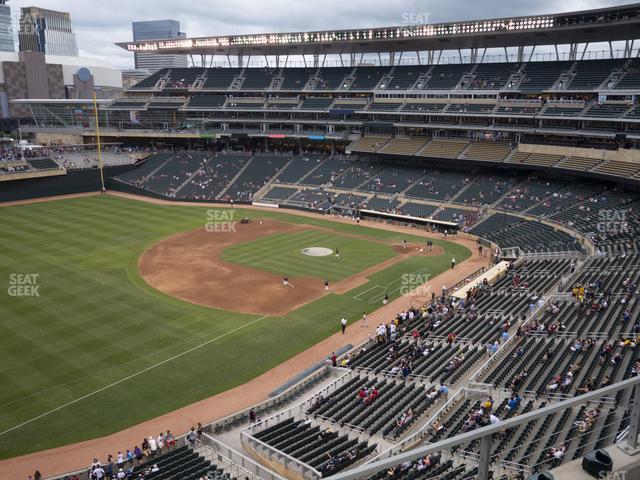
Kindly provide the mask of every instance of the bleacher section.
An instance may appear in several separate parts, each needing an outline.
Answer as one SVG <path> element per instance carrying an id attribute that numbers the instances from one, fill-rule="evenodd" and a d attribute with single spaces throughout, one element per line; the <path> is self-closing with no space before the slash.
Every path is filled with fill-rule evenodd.
<path id="1" fill-rule="evenodd" d="M 435 170 L 431 170 L 426 172 L 425 176 L 405 193 L 405 197 L 414 198 L 440 200 L 448 200 L 452 198 L 463 185 L 467 175 L 463 172 L 452 172 L 454 171 L 443 172 Z"/>
<path id="2" fill-rule="evenodd" d="M 182 199 L 211 200 L 215 200 L 220 193 L 228 186 L 231 181 L 245 165 L 249 159 L 251 155 L 243 154 L 219 154 L 209 160 L 202 170 L 201 170 L 177 193 L 176 197 Z"/>
<path id="3" fill-rule="evenodd" d="M 241 87 L 244 90 L 263 90 L 268 88 L 272 81 L 274 73 L 275 73 L 273 69 L 263 68 L 246 68 L 243 72 L 244 80 Z"/>
<path id="4" fill-rule="evenodd" d="M 486 175 L 477 175 L 474 179 L 467 187 L 463 189 L 461 193 L 455 198 L 455 202 L 474 205 L 480 205 L 491 204 L 495 202 L 507 192 L 515 182 L 516 178 Z"/>
<path id="5" fill-rule="evenodd" d="M 116 178 L 121 181 L 139 187 L 144 187 L 147 177 L 166 163 L 173 156 L 170 154 L 157 154 L 149 157 L 136 168 L 120 175 Z"/>
<path id="6" fill-rule="evenodd" d="M 577 62 L 574 73 L 574 76 L 565 88 L 568 90 L 589 90 L 598 88 L 610 75 L 614 69 L 620 68 L 625 60 L 617 59 L 612 60 L 585 60 Z"/>
<path id="7" fill-rule="evenodd" d="M 413 138 L 396 138 L 392 139 L 381 148 L 377 153 L 385 153 L 399 155 L 414 155 L 427 143 L 427 138 L 415 137 Z"/>
<path id="8" fill-rule="evenodd" d="M 318 69 L 306 68 L 286 68 L 282 70 L 283 79 L 281 85 L 281 90 L 289 90 L 300 91 L 306 86 L 310 79 Z"/>
<path id="9" fill-rule="evenodd" d="M 231 480 L 230 474 L 224 472 L 215 465 L 187 447 L 183 446 L 175 449 L 151 459 L 144 463 L 136 465 L 129 478 L 146 478 L 156 480 L 167 480 L 176 478 L 180 478 L 186 480 L 199 480 L 204 477 L 214 480 Z M 154 467 L 158 470 L 151 472 Z"/>
<path id="10" fill-rule="evenodd" d="M 551 89 L 562 72 L 571 68 L 573 62 L 530 62 L 525 65 L 524 70 L 525 77 L 518 87 L 522 92 L 540 92 Z"/>
<path id="11" fill-rule="evenodd" d="M 372 153 L 377 151 L 384 146 L 388 140 L 391 140 L 387 137 L 363 137 L 354 143 L 349 147 L 350 151 L 357 152 L 363 152 Z"/>
<path id="12" fill-rule="evenodd" d="M 207 69 L 206 74 L 206 79 L 201 89 L 220 90 L 227 90 L 231 85 L 233 81 L 240 73 L 242 69 L 236 68 L 217 68 L 213 69 Z"/>
<path id="13" fill-rule="evenodd" d="M 323 155 L 315 154 L 304 155 L 294 156 L 291 162 L 281 173 L 275 180 L 276 183 L 296 183 L 308 174 L 314 169 L 321 164 L 324 159 Z"/>
<path id="14" fill-rule="evenodd" d="M 342 87 L 344 78 L 352 72 L 354 68 L 340 67 L 335 68 L 328 68 L 319 70 L 318 80 L 316 85 L 316 89 L 321 90 L 336 90 Z"/>
<path id="15" fill-rule="evenodd" d="M 519 68 L 519 64 L 509 63 L 489 63 L 478 65 L 474 73 L 473 79 L 468 87 L 468 88 L 473 90 L 477 89 L 484 90 L 498 90 L 506 87 L 509 79 L 512 75 Z"/>
<path id="16" fill-rule="evenodd" d="M 474 234 L 494 242 L 503 248 L 518 247 L 525 252 L 561 252 L 582 251 L 582 247 L 577 240 L 568 234 L 542 223 L 524 220 L 516 217 L 509 217 L 508 215 L 494 214 L 473 227 L 470 231 Z"/>
<path id="17" fill-rule="evenodd" d="M 371 90 L 375 88 L 384 75 L 388 74 L 390 68 L 378 67 L 356 67 L 354 74 L 354 79 L 350 86 L 350 90 Z"/>
<path id="18" fill-rule="evenodd" d="M 451 64 L 447 65 L 435 65 L 430 72 L 429 78 L 423 89 L 430 90 L 449 90 L 455 88 L 460 81 L 463 75 L 469 71 L 473 67 L 472 65 L 458 64 Z"/>
<path id="19" fill-rule="evenodd" d="M 468 141 L 456 140 L 433 140 L 428 143 L 422 149 L 418 151 L 416 155 L 425 157 L 442 158 L 457 158 L 468 145 Z"/>
<path id="20" fill-rule="evenodd" d="M 226 96 L 222 95 L 193 95 L 185 108 L 203 109 L 201 108 L 218 108 L 223 106 L 226 100 Z"/>
<path id="21" fill-rule="evenodd" d="M 146 178 L 145 186 L 148 190 L 171 197 L 175 196 L 176 190 L 205 164 L 207 158 L 206 154 L 195 152 L 188 152 L 175 155 L 159 169 L 155 171 Z"/>
<path id="22" fill-rule="evenodd" d="M 194 68 L 175 68 L 169 69 L 168 78 L 163 88 L 166 90 L 169 89 L 188 89 L 192 86 L 196 79 L 203 74 L 204 70 L 205 69 L 193 67 Z"/>
<path id="23" fill-rule="evenodd" d="M 392 79 L 385 88 L 387 90 L 402 90 L 409 89 L 414 86 L 420 76 L 425 75 L 431 67 L 427 66 L 423 67 L 415 65 L 417 66 L 397 66 L 394 70 Z"/>
<path id="24" fill-rule="evenodd" d="M 354 438 L 314 426 L 309 422 L 289 419 L 254 434 L 255 438 L 268 445 L 314 468 L 326 476 L 337 473 L 358 460 L 367 456 L 375 450 L 376 444 L 370 445 L 366 442 L 361 442 Z"/>
<path id="25" fill-rule="evenodd" d="M 266 202 L 279 203 L 283 202 L 297 192 L 297 189 L 293 188 L 281 187 L 273 187 L 262 197 L 261 201 Z"/>
<path id="26" fill-rule="evenodd" d="M 53 160 L 49 158 L 39 158 L 35 159 L 26 159 L 27 163 L 34 169 L 39 170 L 45 170 L 60 169 L 59 165 Z"/>
<path id="27" fill-rule="evenodd" d="M 511 163 L 529 165 L 536 166 L 551 167 L 557 164 L 564 157 L 560 155 L 520 152 L 515 152 L 511 157 L 506 159 L 505 161 Z"/>
<path id="28" fill-rule="evenodd" d="M 287 156 L 271 155 L 256 155 L 251 158 L 249 163 L 233 182 L 228 186 L 223 195 L 223 200 L 232 200 L 236 202 L 250 202 L 255 194 L 261 188 L 288 163 L 291 158 Z"/>
<path id="29" fill-rule="evenodd" d="M 132 87 L 132 89 L 149 89 L 154 88 L 158 81 L 166 75 L 168 70 L 166 69 L 161 69 L 144 79 L 139 82 Z"/>
<path id="30" fill-rule="evenodd" d="M 359 186 L 359 190 L 376 193 L 393 194 L 397 194 L 408 188 L 414 183 L 420 179 L 422 172 L 414 167 L 395 167 L 389 166 L 377 173 L 373 178 L 363 185 Z"/>
<path id="31" fill-rule="evenodd" d="M 462 154 L 462 158 L 472 160 L 502 162 L 510 152 L 512 148 L 508 142 L 476 141 L 470 144 Z"/>
<path id="32" fill-rule="evenodd" d="M 559 168 L 563 168 L 586 171 L 590 170 L 600 163 L 602 163 L 602 159 L 596 159 L 588 157 L 580 157 L 573 156 L 569 157 L 566 157 L 562 160 L 556 165 Z"/>
<path id="33" fill-rule="evenodd" d="M 522 212 L 543 201 L 562 188 L 566 186 L 566 182 L 560 181 L 550 180 L 534 178 L 530 178 L 512 188 L 496 206 L 497 209 L 505 209 Z"/>

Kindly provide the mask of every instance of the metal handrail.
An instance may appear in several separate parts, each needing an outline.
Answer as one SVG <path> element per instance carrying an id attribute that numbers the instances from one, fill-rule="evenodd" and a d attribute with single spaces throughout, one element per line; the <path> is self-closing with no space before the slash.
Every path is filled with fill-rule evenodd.
<path id="1" fill-rule="evenodd" d="M 449 451 L 453 448 L 476 440 L 480 440 L 480 451 L 479 468 L 477 476 L 478 480 L 486 480 L 488 476 L 488 469 L 491 456 L 491 445 L 493 435 L 505 430 L 519 427 L 531 421 L 547 417 L 552 414 L 565 411 L 572 407 L 596 400 L 603 397 L 614 396 L 619 391 L 635 389 L 637 399 L 640 398 L 640 376 L 624 380 L 616 384 L 526 413 L 503 421 L 430 444 L 421 446 L 405 452 L 344 472 L 328 477 L 334 480 L 352 480 L 370 476 L 388 468 L 408 461 L 412 461 L 430 454 L 443 450 Z M 628 440 L 628 449 L 636 449 L 638 433 L 640 425 L 640 401 L 636 400 L 632 406 L 630 433 Z"/>

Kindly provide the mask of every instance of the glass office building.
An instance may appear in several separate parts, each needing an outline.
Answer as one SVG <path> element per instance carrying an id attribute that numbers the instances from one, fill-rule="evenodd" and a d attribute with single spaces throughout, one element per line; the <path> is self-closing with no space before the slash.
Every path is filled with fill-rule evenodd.
<path id="1" fill-rule="evenodd" d="M 10 9 L 9 5 L 6 4 L 6 0 L 0 0 L 0 51 L 9 52 L 14 52 L 15 50 L 13 34 L 12 21 Z"/>
<path id="2" fill-rule="evenodd" d="M 76 39 L 72 29 L 70 13 L 45 9 L 37 7 L 23 7 L 21 11 L 19 37 L 19 51 L 39 52 L 49 55 L 78 56 L 78 49 Z"/>
<path id="3" fill-rule="evenodd" d="M 152 21 L 144 21 L 132 22 L 133 41 L 152 40 L 158 40 L 176 38 L 185 38 L 186 34 L 180 31 L 180 22 L 173 20 L 156 20 Z M 161 54 L 147 53 L 135 53 L 135 68 L 138 69 L 146 70 L 152 73 L 163 68 L 184 68 L 188 66 L 188 60 L 186 55 Z"/>

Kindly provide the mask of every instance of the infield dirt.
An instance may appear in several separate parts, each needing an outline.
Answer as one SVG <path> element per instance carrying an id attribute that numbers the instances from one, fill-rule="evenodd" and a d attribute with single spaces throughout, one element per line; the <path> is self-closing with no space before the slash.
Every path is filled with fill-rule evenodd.
<path id="1" fill-rule="evenodd" d="M 323 279 L 310 276 L 288 278 L 294 288 L 283 286 L 281 277 L 273 273 L 222 260 L 221 255 L 224 249 L 232 245 L 275 234 L 290 233 L 312 229 L 326 231 L 326 229 L 308 225 L 297 225 L 265 219 L 262 223 L 237 224 L 235 231 L 227 232 L 211 232 L 203 228 L 171 236 L 148 249 L 138 258 L 139 273 L 146 282 L 161 292 L 193 303 L 226 310 L 261 315 L 284 315 L 326 294 Z M 419 252 L 417 245 L 409 244 L 406 249 L 399 245 L 388 244 L 399 254 L 393 257 L 330 286 L 330 293 L 342 294 L 366 283 L 371 275 L 411 256 L 433 256 L 442 254 L 442 248 L 436 245 L 431 252 Z M 363 236 L 357 237 L 376 242 L 380 241 Z"/>

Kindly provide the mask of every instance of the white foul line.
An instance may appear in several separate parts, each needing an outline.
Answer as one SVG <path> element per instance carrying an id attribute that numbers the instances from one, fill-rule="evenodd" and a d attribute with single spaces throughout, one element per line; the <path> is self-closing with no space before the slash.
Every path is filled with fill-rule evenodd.
<path id="1" fill-rule="evenodd" d="M 55 408 L 21 423 L 1 432 L 0 437 L 10 432 L 58 411 L 92 396 L 144 373 L 203 347 L 212 343 L 228 335 L 236 332 L 244 328 L 254 324 L 268 317 L 268 315 L 264 315 L 259 318 L 225 333 L 164 360 L 110 384 Z"/>

